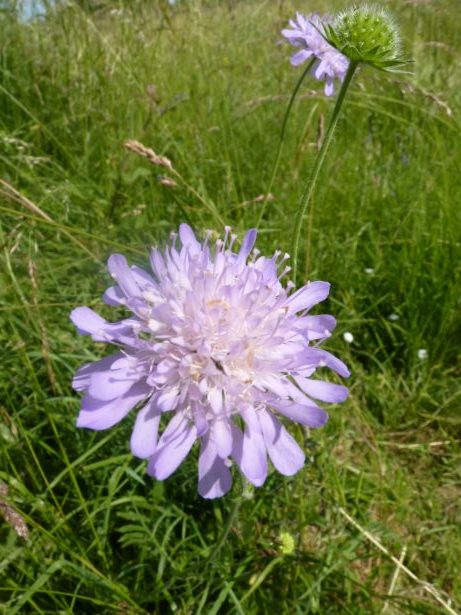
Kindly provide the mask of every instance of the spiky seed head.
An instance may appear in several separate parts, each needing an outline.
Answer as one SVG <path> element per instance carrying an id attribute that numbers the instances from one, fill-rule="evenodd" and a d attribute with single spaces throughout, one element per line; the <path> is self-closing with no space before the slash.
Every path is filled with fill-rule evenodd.
<path id="1" fill-rule="evenodd" d="M 400 36 L 398 28 L 392 16 L 384 9 L 378 6 L 366 5 L 354 6 L 337 14 L 331 23 L 324 26 L 324 35 L 327 41 L 334 47 L 355 63 L 365 63 L 382 70 L 390 71 L 407 63 L 406 59 L 402 56 Z"/>

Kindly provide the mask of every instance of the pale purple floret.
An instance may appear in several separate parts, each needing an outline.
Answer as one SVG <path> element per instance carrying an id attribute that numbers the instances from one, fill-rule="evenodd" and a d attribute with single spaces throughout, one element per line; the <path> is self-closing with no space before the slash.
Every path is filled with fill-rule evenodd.
<path id="1" fill-rule="evenodd" d="M 296 20 L 290 20 L 289 25 L 291 29 L 282 29 L 282 34 L 292 45 L 302 48 L 291 57 L 292 66 L 298 66 L 308 60 L 315 59 L 312 71 L 315 78 L 320 81 L 325 80 L 325 93 L 328 97 L 334 94 L 334 80 L 338 79 L 342 83 L 350 63 L 347 58 L 328 43 L 320 32 L 325 19 L 315 15 L 305 17 L 297 12 Z"/>
<path id="2" fill-rule="evenodd" d="M 131 436 L 131 450 L 135 456 L 148 459 L 148 473 L 161 481 L 171 475 L 188 454 L 197 438 L 200 442 L 198 493 L 207 499 L 222 496 L 232 487 L 230 467 L 234 461 L 248 481 L 257 486 L 264 484 L 268 470 L 267 455 L 278 472 L 288 476 L 295 474 L 304 465 L 304 453 L 282 423 L 285 418 L 309 427 L 322 427 L 329 416 L 313 399 L 329 402 L 343 402 L 347 396 L 347 387 L 312 379 L 317 368 L 325 365 L 346 378 L 350 373 L 340 360 L 318 346 L 335 328 L 335 319 L 328 315 L 309 315 L 310 309 L 329 295 L 329 283 L 313 282 L 292 293 L 292 283 L 282 287 L 281 280 L 289 270 L 285 265 L 288 256 L 276 252 L 271 259 L 261 256 L 254 247 L 256 230 L 248 231 L 238 252 L 233 249 L 236 238 L 226 227 L 225 239 L 210 247 L 209 232 L 203 243 L 199 243 L 190 227 L 182 223 L 179 230 L 180 247 L 175 236 L 172 245 L 163 251 L 153 249 L 150 256 L 151 274 L 135 266 L 129 266 L 124 256 L 116 254 L 109 257 L 108 268 L 116 283 L 103 294 L 106 303 L 127 308 L 131 317 L 115 323 L 108 322 L 88 307 L 75 308 L 70 317 L 80 333 L 89 334 L 96 341 L 106 341 L 119 347 L 115 354 L 80 368 L 73 381 L 74 389 L 85 392 L 76 425 L 98 430 L 110 428 L 125 417 L 134 407 L 140 406 Z M 168 421 L 160 436 L 159 429 L 163 415 Z"/>

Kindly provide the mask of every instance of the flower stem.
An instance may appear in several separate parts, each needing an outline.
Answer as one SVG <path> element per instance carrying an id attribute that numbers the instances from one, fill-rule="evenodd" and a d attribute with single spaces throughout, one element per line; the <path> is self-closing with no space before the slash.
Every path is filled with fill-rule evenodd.
<path id="1" fill-rule="evenodd" d="M 311 201 L 314 193 L 320 171 L 322 167 L 332 139 L 342 105 L 348 88 L 357 67 L 357 63 L 351 62 L 343 82 L 339 93 L 320 149 L 318 153 L 308 181 L 307 186 L 302 198 L 296 221 L 293 239 L 293 275 L 296 281 L 298 262 L 300 238 L 303 221 L 307 208 Z"/>
<path id="2" fill-rule="evenodd" d="M 302 83 L 314 64 L 316 58 L 313 58 L 308 64 L 296 84 L 291 96 L 285 112 L 282 124 L 276 156 L 272 168 L 270 180 L 265 195 L 266 197 L 263 202 L 258 218 L 257 227 L 259 227 L 266 211 L 267 205 L 279 166 L 284 139 L 289 116 L 298 91 Z"/>

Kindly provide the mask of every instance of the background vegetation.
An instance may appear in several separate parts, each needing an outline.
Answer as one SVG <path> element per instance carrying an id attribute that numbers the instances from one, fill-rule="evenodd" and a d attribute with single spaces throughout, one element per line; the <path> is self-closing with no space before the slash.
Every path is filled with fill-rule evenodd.
<path id="1" fill-rule="evenodd" d="M 296 434 L 309 452 L 310 464 L 291 480 L 272 473 L 264 486 L 245 499 L 217 559 L 206 559 L 219 539 L 239 486 L 224 500 L 209 502 L 197 496 L 194 454 L 167 483 L 155 483 L 127 450 L 132 417 L 106 433 L 75 429 L 79 399 L 69 386 L 77 366 L 105 354 L 107 349 L 77 335 L 68 318 L 72 307 L 85 304 L 101 308 L 101 295 L 108 282 L 104 262 L 111 252 L 120 251 L 144 265 L 149 245 L 163 242 L 181 221 L 220 231 L 224 222 L 241 232 L 256 223 L 269 179 L 284 110 L 299 73 L 289 65 L 290 47 L 280 44 L 280 31 L 295 11 L 332 11 L 346 2 L 295 3 L 279 0 L 151 2 L 101 3 L 66 3 L 42 18 L 22 22 L 12 8 L 0 12 L 1 77 L 0 92 L 0 161 L 3 180 L 0 197 L 0 509 L 5 519 L 0 528 L 0 601 L 5 613 L 320 613 L 324 614 L 441 613 L 461 602 L 460 364 L 461 94 L 459 4 L 456 0 L 412 0 L 387 3 L 401 23 L 406 51 L 413 59 L 412 74 L 394 77 L 364 69 L 355 81 L 317 193 L 311 234 L 306 233 L 301 278 L 331 280 L 333 293 L 326 310 L 338 316 L 338 331 L 329 344 L 351 367 L 349 402 L 331 409 L 331 422 L 321 432 Z M 260 232 L 260 250 L 290 250 L 295 210 L 332 104 L 315 81 L 306 82 L 291 116 L 280 169 Z M 162 171 L 123 149 L 124 140 L 135 138 L 169 158 L 202 200 L 185 188 L 162 185 Z M 389 556 L 400 557 L 417 578 L 401 570 Z M 351 332 L 355 340 L 348 345 L 341 335 Z M 365 532 L 369 532 L 389 554 L 382 552 Z"/>

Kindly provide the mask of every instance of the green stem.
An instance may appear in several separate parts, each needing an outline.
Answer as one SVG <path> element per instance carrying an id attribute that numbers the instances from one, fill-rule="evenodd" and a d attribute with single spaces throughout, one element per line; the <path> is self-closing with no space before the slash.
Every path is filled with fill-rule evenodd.
<path id="1" fill-rule="evenodd" d="M 267 207 L 268 199 L 272 189 L 279 166 L 284 139 L 289 116 L 297 93 L 302 83 L 314 64 L 316 58 L 313 58 L 308 64 L 296 84 L 291 96 L 285 112 L 282 124 L 276 156 L 272 168 L 270 180 L 265 194 L 266 198 L 265 198 L 258 217 L 257 227 L 259 227 L 261 223 Z"/>
<path id="2" fill-rule="evenodd" d="M 241 495 L 234 500 L 233 506 L 224 526 L 223 530 L 219 539 L 213 550 L 207 559 L 209 562 L 213 562 L 215 558 L 216 558 L 225 542 L 232 527 L 241 505 L 243 499 Z"/>
<path id="3" fill-rule="evenodd" d="M 320 171 L 322 167 L 332 139 L 342 105 L 348 88 L 357 67 L 357 63 L 351 62 L 343 82 L 320 149 L 318 153 L 308 181 L 306 189 L 302 198 L 296 221 L 293 242 L 293 273 L 294 281 L 296 282 L 298 263 L 300 238 L 303 221 L 307 208 L 312 199 L 315 189 Z"/>

